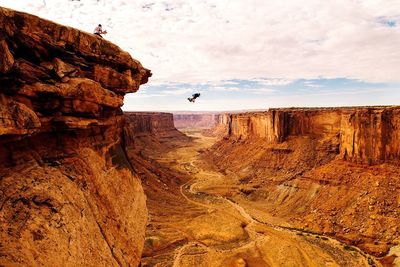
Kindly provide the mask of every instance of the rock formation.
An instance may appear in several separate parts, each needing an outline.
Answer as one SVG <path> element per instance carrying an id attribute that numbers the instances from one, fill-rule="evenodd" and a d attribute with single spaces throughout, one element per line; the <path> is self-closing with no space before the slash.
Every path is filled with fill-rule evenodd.
<path id="1" fill-rule="evenodd" d="M 236 201 L 248 201 L 254 205 L 260 205 L 273 215 L 284 218 L 299 228 L 332 235 L 375 255 L 384 255 L 400 238 L 400 211 L 399 200 L 400 189 L 397 185 L 400 181 L 400 172 L 397 167 L 400 161 L 400 138 L 399 107 L 361 107 L 357 108 L 290 109 L 271 109 L 265 112 L 230 114 L 221 117 L 220 121 L 226 129 L 226 136 L 206 153 L 206 157 L 212 160 L 223 172 L 235 174 L 239 190 L 234 196 Z"/>
<path id="2" fill-rule="evenodd" d="M 173 113 L 151 112 L 124 112 L 126 123 L 124 129 L 125 144 L 127 148 L 128 147 L 134 146 L 135 139 L 143 137 L 153 137 L 157 140 L 171 141 L 176 138 L 187 138 L 184 134 L 180 132 L 175 128 L 174 124 Z"/>
<path id="3" fill-rule="evenodd" d="M 392 161 L 398 161 L 400 158 L 400 147 L 398 142 L 400 134 L 400 125 L 398 117 L 400 108 L 392 107 L 372 107 L 370 108 L 335 108 L 313 109 L 271 109 L 267 112 L 243 113 L 221 116 L 220 124 L 226 125 L 229 137 L 238 139 L 259 138 L 264 139 L 272 143 L 280 143 L 294 136 L 313 136 L 322 139 L 331 139 L 335 137 L 339 138 L 338 149 L 340 148 L 340 155 L 344 159 L 361 163 L 371 164 Z"/>
<path id="4" fill-rule="evenodd" d="M 113 44 L 96 36 L 23 13 L 0 7 L 0 221 L 1 227 L 0 266 L 33 266 L 37 265 L 56 266 L 72 265 L 81 266 L 135 266 L 139 264 L 143 245 L 147 213 L 144 194 L 140 181 L 131 171 L 131 165 L 126 159 L 124 148 L 121 144 L 124 120 L 121 108 L 125 93 L 136 92 L 141 84 L 146 83 L 151 73 L 129 55 Z"/>
<path id="5" fill-rule="evenodd" d="M 341 120 L 341 138 L 340 151 L 342 158 L 350 161 L 373 164 L 388 162 L 399 162 L 400 156 L 400 108 L 364 108 L 360 109 L 343 112 Z"/>

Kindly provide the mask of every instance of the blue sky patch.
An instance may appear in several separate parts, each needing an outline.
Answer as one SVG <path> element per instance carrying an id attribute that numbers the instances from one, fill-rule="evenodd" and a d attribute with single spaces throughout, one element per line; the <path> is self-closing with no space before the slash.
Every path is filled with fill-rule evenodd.
<path id="1" fill-rule="evenodd" d="M 379 17 L 378 19 L 378 23 L 386 27 L 392 28 L 397 27 L 398 23 L 398 22 L 400 19 L 400 18 L 396 17 Z"/>
<path id="2" fill-rule="evenodd" d="M 367 82 L 355 79 L 341 78 L 329 79 L 325 78 L 311 79 L 301 79 L 291 80 L 279 78 L 256 78 L 247 80 L 241 79 L 224 80 L 216 82 L 188 83 L 170 83 L 155 85 L 145 85 L 135 94 L 127 95 L 124 110 L 231 110 L 254 109 L 266 109 L 270 107 L 305 106 L 317 106 L 321 107 L 338 106 L 377 105 L 400 103 L 400 84 L 394 83 L 379 83 Z M 194 104 L 188 102 L 187 98 L 197 92 L 201 93 L 201 97 Z"/>

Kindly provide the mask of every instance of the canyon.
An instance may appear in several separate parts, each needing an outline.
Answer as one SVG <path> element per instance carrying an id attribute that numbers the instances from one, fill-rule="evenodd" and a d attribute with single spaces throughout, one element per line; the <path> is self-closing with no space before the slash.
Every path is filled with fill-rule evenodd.
<path id="1" fill-rule="evenodd" d="M 228 113 L 152 112 L 122 112 L 125 94 L 136 92 L 153 74 L 116 45 L 96 36 L 23 13 L 0 7 L 0 266 L 13 266 L 256 266 L 400 266 L 400 173 L 398 166 L 400 159 L 400 107 L 289 108 L 271 109 L 265 111 Z"/>
<path id="2" fill-rule="evenodd" d="M 164 134 L 155 134 L 149 129 L 146 136 L 141 129 L 133 136 L 136 143 L 127 147 L 128 157 L 140 177 L 148 199 L 149 217 L 142 266 L 322 266 L 392 266 L 396 263 L 398 212 L 396 181 L 399 172 L 392 163 L 378 163 L 381 159 L 357 162 L 351 158 L 345 158 L 340 145 L 341 131 L 345 132 L 343 119 L 347 120 L 349 112 L 356 114 L 384 114 L 394 112 L 397 108 L 382 108 L 298 109 L 279 109 L 253 113 L 224 114 L 218 115 L 217 131 L 207 131 L 184 126 L 188 138 L 176 130 L 171 134 L 174 120 L 170 119 L 166 131 L 172 138 L 164 138 Z M 160 120 L 166 115 L 141 114 L 148 117 L 143 121 Z M 360 131 L 361 137 L 369 134 Z M 210 137 L 210 132 L 219 134 Z"/>

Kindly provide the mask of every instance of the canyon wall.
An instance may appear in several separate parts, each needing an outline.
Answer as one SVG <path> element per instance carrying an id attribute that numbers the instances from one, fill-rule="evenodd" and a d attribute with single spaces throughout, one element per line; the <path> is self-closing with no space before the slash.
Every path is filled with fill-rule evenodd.
<path id="1" fill-rule="evenodd" d="M 180 128 L 211 128 L 217 125 L 219 118 L 219 114 L 205 113 L 174 113 L 174 119 L 175 127 Z"/>
<path id="2" fill-rule="evenodd" d="M 231 119 L 231 118 L 230 114 L 224 113 L 218 115 L 218 120 L 217 125 L 228 125 L 230 123 Z"/>
<path id="3" fill-rule="evenodd" d="M 126 123 L 124 130 L 125 142 L 128 147 L 132 145 L 136 137 L 140 137 L 153 136 L 159 139 L 167 138 L 169 139 L 177 137 L 184 137 L 184 135 L 175 128 L 174 123 L 174 118 L 172 113 L 152 112 L 124 112 Z"/>
<path id="4" fill-rule="evenodd" d="M 340 110 L 332 109 L 270 109 L 269 111 L 263 112 L 231 114 L 229 120 L 225 119 L 228 125 L 229 137 L 244 139 L 249 138 L 263 138 L 271 142 L 282 142 L 290 136 L 297 135 L 334 135 L 340 131 L 340 120 L 341 114 Z"/>
<path id="5" fill-rule="evenodd" d="M 341 133 L 340 153 L 342 158 L 352 161 L 373 164 L 387 162 L 399 162 L 400 158 L 400 108 L 396 107 L 386 108 L 362 108 L 351 110 L 347 110 L 342 113 L 341 126 Z"/>
<path id="6" fill-rule="evenodd" d="M 67 265 L 86 266 L 137 266 L 140 261 L 143 246 L 147 212 L 143 190 L 139 178 L 133 174 L 122 143 L 124 117 L 121 108 L 125 94 L 137 91 L 140 85 L 147 82 L 152 73 L 115 45 L 99 37 L 23 13 L 0 8 L 0 225 L 0 266 L 63 266 Z"/>
<path id="7" fill-rule="evenodd" d="M 273 143 L 280 143 L 292 136 L 315 136 L 321 138 L 339 138 L 338 147 L 341 158 L 351 161 L 369 164 L 374 164 L 389 161 L 398 161 L 400 157 L 400 145 L 398 141 L 400 133 L 400 123 L 398 117 L 400 108 L 392 107 L 371 107 L 369 108 L 339 108 L 307 109 L 271 109 L 265 112 L 257 112 L 226 115 L 229 118 L 221 117 L 220 123 L 227 125 L 227 137 L 237 139 L 261 138 Z"/>

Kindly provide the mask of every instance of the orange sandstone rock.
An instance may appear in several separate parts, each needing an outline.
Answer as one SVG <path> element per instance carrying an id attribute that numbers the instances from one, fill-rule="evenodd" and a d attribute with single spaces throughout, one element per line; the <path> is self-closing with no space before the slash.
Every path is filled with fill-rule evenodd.
<path id="1" fill-rule="evenodd" d="M 185 139 L 187 137 L 175 128 L 174 123 L 173 114 L 169 113 L 153 112 L 124 112 L 126 123 L 124 130 L 125 142 L 125 146 L 129 146 L 133 145 L 135 138 L 140 137 L 153 136 L 159 139 L 165 138 L 169 138 L 171 140 L 175 138 L 181 138 Z"/>
<path id="2" fill-rule="evenodd" d="M 63 266 L 67 265 L 86 266 L 138 266 L 142 253 L 147 213 L 144 194 L 139 178 L 132 173 L 122 142 L 124 119 L 121 108 L 125 93 L 134 92 L 151 77 L 151 72 L 114 44 L 90 34 L 27 14 L 0 8 L 0 219 L 0 265 L 9 266 Z"/>
<path id="3" fill-rule="evenodd" d="M 340 156 L 346 160 L 369 164 L 380 163 L 390 161 L 399 161 L 400 157 L 400 153 L 398 141 L 400 136 L 400 123 L 398 116 L 400 108 L 396 107 L 375 107 L 361 108 L 322 108 L 308 109 L 304 108 L 280 109 L 271 109 L 265 112 L 258 112 L 230 114 L 219 123 L 226 125 L 229 138 L 239 139 L 260 138 L 272 143 L 280 143 L 291 137 L 298 136 L 311 136 L 321 138 L 327 138 L 340 137 L 340 145 L 338 142 L 338 150 L 340 147 Z"/>

